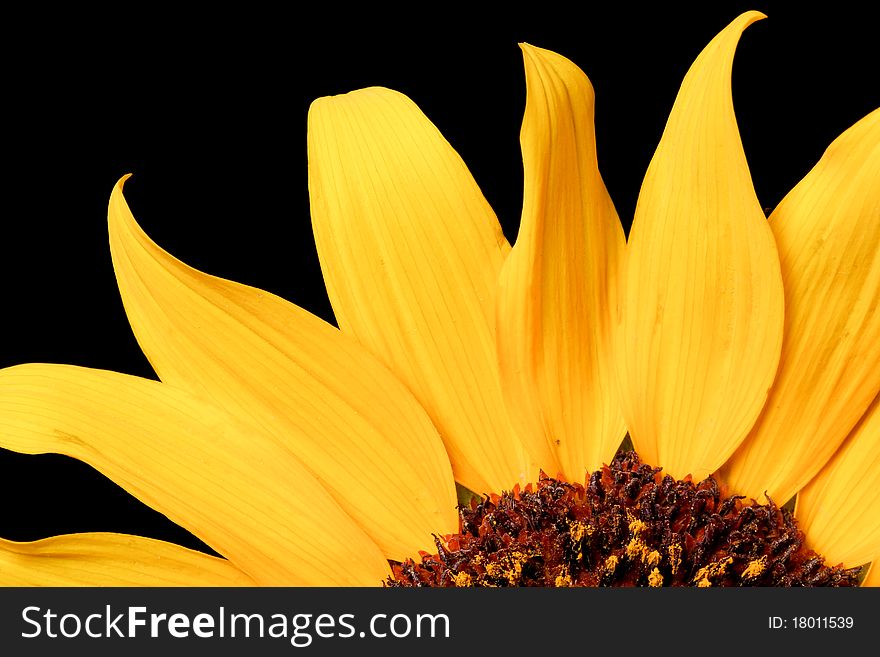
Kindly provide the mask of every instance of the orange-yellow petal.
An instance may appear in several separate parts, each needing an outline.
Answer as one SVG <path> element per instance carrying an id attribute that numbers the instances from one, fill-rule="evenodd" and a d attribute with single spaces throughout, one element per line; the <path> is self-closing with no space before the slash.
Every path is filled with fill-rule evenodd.
<path id="1" fill-rule="evenodd" d="M 314 101 L 309 113 L 309 185 L 314 233 L 329 296 L 341 330 L 354 336 L 389 366 L 414 393 L 435 422 L 448 450 L 456 480 L 475 491 L 510 489 L 515 482 L 535 479 L 540 466 L 551 470 L 555 460 L 545 440 L 532 440 L 528 446 L 538 453 L 529 455 L 509 421 L 502 397 L 495 347 L 495 293 L 499 272 L 509 248 L 493 213 L 461 159 L 410 99 L 389 89 L 371 88 Z"/>
<path id="2" fill-rule="evenodd" d="M 389 371 L 353 339 L 304 310 L 272 294 L 198 272 L 163 251 L 138 227 L 124 199 L 121 180 L 112 193 L 109 208 L 110 239 L 115 270 L 129 320 L 144 352 L 164 382 L 192 391 L 252 424 L 298 457 L 390 558 L 403 559 L 433 545 L 432 534 L 457 531 L 456 499 L 451 467 L 435 427 L 413 396 Z"/>
<path id="3" fill-rule="evenodd" d="M 783 326 L 783 293 L 777 253 L 770 230 L 754 191 L 733 111 L 730 80 L 734 50 L 743 30 L 763 15 L 753 11 L 739 16 L 703 50 L 685 77 L 659 145 L 646 174 L 637 205 L 628 247 L 619 354 L 624 414 L 635 447 L 642 457 L 680 478 L 689 473 L 700 479 L 717 469 L 743 440 L 763 405 L 778 364 Z"/>
<path id="4" fill-rule="evenodd" d="M 878 397 L 844 444 L 822 470 L 797 496 L 796 515 L 808 541 L 808 545 L 824 556 L 829 563 L 843 563 L 851 567 L 871 561 L 880 555 L 880 397 Z"/>
<path id="5" fill-rule="evenodd" d="M 588 78 L 574 63 L 550 51 L 522 44 L 528 93 L 521 137 L 525 179 L 523 216 L 517 241 L 502 270 L 499 283 L 497 333 L 500 368 L 507 407 L 526 436 L 545 439 L 557 453 L 565 477 L 576 482 L 612 458 L 626 432 L 614 379 L 611 340 L 612 307 L 616 302 L 616 284 L 625 242 L 623 230 L 598 170 L 594 126 L 594 93 Z"/>
<path id="6" fill-rule="evenodd" d="M 880 110 L 875 110 L 836 139 L 810 173 L 784 198 L 769 219 L 779 250 L 786 300 L 785 329 L 780 367 L 765 409 L 751 433 L 721 474 L 732 487 L 757 499 L 765 492 L 781 503 L 790 498 L 816 474 L 850 432 L 880 389 L 880 185 Z"/>
<path id="7" fill-rule="evenodd" d="M 0 539 L 0 586 L 249 586 L 255 586 L 254 580 L 232 565 L 229 561 L 161 541 L 130 535 L 106 533 L 88 533 L 57 536 L 37 541 L 21 543 Z"/>
<path id="8" fill-rule="evenodd" d="M 388 573 L 388 565 L 380 550 L 294 456 L 250 426 L 240 422 L 213 405 L 166 384 L 112 372 L 60 365 L 31 364 L 0 370 L 0 447 L 31 454 L 54 452 L 80 459 L 102 472 L 139 499 L 192 532 L 261 585 L 377 585 Z"/>
<path id="9" fill-rule="evenodd" d="M 880 561 L 874 560 L 870 565 L 863 581 L 861 585 L 863 587 L 880 587 Z M 880 555 L 878 555 L 878 559 L 880 559 Z"/>

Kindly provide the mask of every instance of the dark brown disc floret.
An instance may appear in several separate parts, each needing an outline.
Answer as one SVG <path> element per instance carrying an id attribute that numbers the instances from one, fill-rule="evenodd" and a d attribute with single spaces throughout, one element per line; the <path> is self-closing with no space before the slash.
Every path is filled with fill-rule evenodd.
<path id="1" fill-rule="evenodd" d="M 726 496 L 712 476 L 696 484 L 661 474 L 661 469 L 642 464 L 635 452 L 625 452 L 586 479 L 585 486 L 542 476 L 536 485 L 482 498 L 460 509 L 460 533 L 443 537 L 435 536 L 436 554 L 422 553 L 420 562 L 392 563 L 393 576 L 384 583 L 391 587 L 510 586 L 699 586 L 857 586 L 859 570 L 826 565 L 821 557 L 805 547 L 803 535 L 791 513 L 770 501 L 766 506 L 740 496 Z"/>

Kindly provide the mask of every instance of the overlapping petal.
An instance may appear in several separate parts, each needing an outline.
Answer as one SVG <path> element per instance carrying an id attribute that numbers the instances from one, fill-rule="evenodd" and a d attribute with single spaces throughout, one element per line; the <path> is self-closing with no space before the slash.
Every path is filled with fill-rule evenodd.
<path id="1" fill-rule="evenodd" d="M 389 371 L 354 340 L 304 310 L 272 294 L 198 272 L 164 252 L 138 227 L 123 197 L 121 180 L 112 193 L 109 209 L 110 240 L 115 270 L 128 317 L 142 348 L 163 381 L 195 392 L 239 417 L 244 418 L 296 455 L 390 558 L 403 559 L 431 546 L 433 533 L 445 533 L 457 530 L 456 499 L 450 464 L 435 428 L 412 395 Z"/>
<path id="2" fill-rule="evenodd" d="M 146 504 L 186 528 L 262 585 L 377 585 L 388 573 L 388 564 L 378 547 L 333 499 L 304 466 L 283 447 L 205 401 L 161 383 L 112 372 L 60 365 L 31 364 L 0 370 L 0 447 L 31 454 L 54 452 L 80 459 L 98 469 Z"/>
<path id="3" fill-rule="evenodd" d="M 105 533 L 89 533 L 57 536 L 38 541 L 21 543 L 0 539 L 0 586 L 255 586 L 255 581 L 225 560 L 161 541 L 129 535 Z"/>
<path id="4" fill-rule="evenodd" d="M 784 198 L 769 219 L 779 249 L 786 299 L 785 331 L 779 371 L 764 410 L 752 432 L 722 472 L 722 477 L 738 490 L 758 499 L 765 492 L 778 501 L 788 500 L 816 474 L 850 432 L 880 389 L 880 200 L 880 110 L 875 110 L 836 139 L 810 173 Z"/>
<path id="5" fill-rule="evenodd" d="M 880 563 L 876 559 L 869 567 L 864 579 L 861 585 L 864 587 L 880 587 Z M 880 555 L 877 555 L 877 559 L 880 559 Z"/>
<path id="6" fill-rule="evenodd" d="M 751 11 L 734 20 L 701 53 L 685 77 L 659 145 L 646 174 L 640 194 L 626 254 L 627 264 L 619 351 L 624 417 L 639 455 L 679 478 L 689 473 L 699 480 L 719 468 L 747 434 L 765 401 L 777 367 L 783 327 L 783 295 L 778 259 L 772 235 L 753 189 L 732 106 L 730 80 L 733 55 L 742 30 L 763 16 Z"/>
<path id="7" fill-rule="evenodd" d="M 874 400 L 865 416 L 823 470 L 797 496 L 796 515 L 811 547 L 824 556 L 830 563 L 863 564 L 880 556 L 880 396 Z"/>
<path id="8" fill-rule="evenodd" d="M 533 480 L 540 466 L 553 473 L 556 459 L 546 442 L 538 438 L 524 446 L 510 424 L 502 398 L 495 347 L 495 300 L 497 277 L 509 247 L 494 215 L 460 158 L 411 100 L 398 93 L 379 87 L 316 100 L 309 112 L 309 184 L 314 232 L 324 277 L 339 326 L 375 353 L 406 383 L 431 416 L 448 449 L 456 480 L 476 491 L 508 490 L 515 482 Z"/>
<path id="9" fill-rule="evenodd" d="M 598 170 L 594 126 L 594 96 L 592 86 L 583 72 L 567 59 L 549 51 L 523 44 L 527 89 L 527 101 L 521 136 L 525 177 L 524 206 L 518 239 L 504 266 L 499 283 L 497 333 L 499 359 L 507 408 L 526 436 L 543 437 L 555 450 L 565 476 L 574 481 L 583 480 L 584 474 L 610 461 L 626 432 L 616 390 L 611 339 L 612 308 L 616 305 L 616 285 L 625 242 L 623 230 Z"/>

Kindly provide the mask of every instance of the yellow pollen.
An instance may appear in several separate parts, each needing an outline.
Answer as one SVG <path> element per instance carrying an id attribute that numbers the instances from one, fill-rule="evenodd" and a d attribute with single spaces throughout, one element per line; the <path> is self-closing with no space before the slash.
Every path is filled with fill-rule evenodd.
<path id="1" fill-rule="evenodd" d="M 565 573 L 564 575 L 558 575 L 555 579 L 555 586 L 559 588 L 571 587 L 573 583 L 569 573 Z"/>
<path id="2" fill-rule="evenodd" d="M 641 558 L 641 556 L 646 549 L 646 546 L 637 539 L 633 538 L 629 543 L 626 548 L 626 552 L 627 556 L 631 559 Z"/>
<path id="3" fill-rule="evenodd" d="M 486 564 L 485 569 L 487 576 L 494 578 L 505 578 L 511 586 L 517 585 L 521 577 L 523 565 L 527 562 L 530 557 L 535 555 L 528 555 L 518 550 L 502 556 L 497 561 Z"/>
<path id="4" fill-rule="evenodd" d="M 589 535 L 591 533 L 587 525 L 581 521 L 577 521 L 569 523 L 569 532 L 572 541 L 576 542 L 582 540 L 585 535 Z"/>
<path id="5" fill-rule="evenodd" d="M 741 576 L 744 579 L 752 578 L 760 576 L 766 568 L 767 564 L 766 555 L 761 557 L 762 558 L 751 561 L 744 570 Z"/>
<path id="6" fill-rule="evenodd" d="M 521 554 L 516 555 L 516 560 L 512 564 L 512 569 L 508 573 L 508 579 L 511 585 L 513 585 L 517 583 L 521 575 L 523 562 L 526 561 Z"/>
<path id="7" fill-rule="evenodd" d="M 715 578 L 724 574 L 728 566 L 733 563 L 733 557 L 728 557 L 719 562 L 712 563 L 700 569 L 694 577 L 694 581 L 698 587 L 712 587 L 711 578 Z"/>
<path id="8" fill-rule="evenodd" d="M 606 570 L 612 573 L 616 570 L 619 561 L 617 555 L 610 555 L 606 560 L 604 565 Z"/>
<path id="9" fill-rule="evenodd" d="M 647 527 L 646 523 L 638 519 L 632 518 L 629 523 L 629 529 L 634 537 L 638 537 Z"/>
<path id="10" fill-rule="evenodd" d="M 681 561 L 682 546 L 678 544 L 673 544 L 668 547 L 669 558 L 670 556 L 671 571 L 673 575 L 677 574 Z"/>
<path id="11" fill-rule="evenodd" d="M 637 538 L 631 539 L 626 548 L 626 553 L 629 558 L 634 560 L 637 559 L 648 566 L 653 567 L 659 565 L 661 558 L 659 551 L 649 549 L 647 545 Z"/>
<path id="12" fill-rule="evenodd" d="M 663 577 L 658 568 L 655 567 L 649 575 L 648 582 L 650 587 L 661 587 L 663 583 Z"/>
<path id="13" fill-rule="evenodd" d="M 456 587 L 468 587 L 472 586 L 472 580 L 471 575 L 465 572 L 462 572 L 455 574 L 453 580 Z"/>

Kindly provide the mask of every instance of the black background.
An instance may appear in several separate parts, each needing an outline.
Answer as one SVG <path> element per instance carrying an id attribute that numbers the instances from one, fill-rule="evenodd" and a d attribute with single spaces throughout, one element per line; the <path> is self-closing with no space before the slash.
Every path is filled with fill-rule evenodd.
<path id="1" fill-rule="evenodd" d="M 334 9 L 311 21 L 270 14 L 135 15 L 107 14 L 101 30 L 74 27 L 74 17 L 55 17 L 51 29 L 36 19 L 4 27 L 15 39 L 5 56 L 2 221 L 0 368 L 24 362 L 60 362 L 153 376 L 128 327 L 115 284 L 106 236 L 106 205 L 112 185 L 123 173 L 133 173 L 125 194 L 136 217 L 158 243 L 185 262 L 204 271 L 272 291 L 332 321 L 312 241 L 308 205 L 305 140 L 307 105 L 316 97 L 371 85 L 392 86 L 413 98 L 462 155 L 513 241 L 523 192 L 518 136 L 525 92 L 518 40 L 553 49 L 575 61 L 591 77 L 597 96 L 598 149 L 602 174 L 626 226 L 632 214 L 642 177 L 686 69 L 706 43 L 741 11 L 756 7 L 771 17 L 746 30 L 734 65 L 734 102 L 760 203 L 771 208 L 807 172 L 835 136 L 880 104 L 876 72 L 880 61 L 872 21 L 835 2 L 830 9 L 803 9 L 802 3 L 709 3 L 699 9 L 666 3 L 652 10 L 629 6 L 599 12 L 584 2 L 585 18 L 577 19 L 561 6 L 541 2 L 522 15 L 476 16 L 472 9 L 408 15 Z M 61 456 L 22 456 L 0 450 L 0 536 L 23 541 L 74 531 L 122 531 L 158 537 L 197 547 L 198 541 L 84 465 Z"/>

